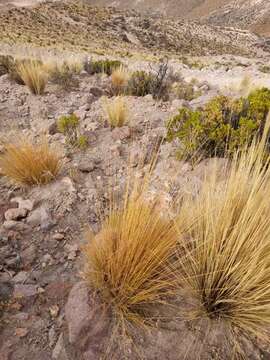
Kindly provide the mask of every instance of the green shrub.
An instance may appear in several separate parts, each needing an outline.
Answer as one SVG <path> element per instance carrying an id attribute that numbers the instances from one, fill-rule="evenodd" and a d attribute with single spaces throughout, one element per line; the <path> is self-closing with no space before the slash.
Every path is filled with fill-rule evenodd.
<path id="1" fill-rule="evenodd" d="M 66 115 L 62 116 L 58 119 L 57 126 L 58 131 L 66 136 L 66 140 L 68 144 L 81 149 L 85 149 L 88 145 L 88 140 L 86 136 L 80 133 L 79 126 L 80 121 L 79 117 L 75 114 L 74 113 L 70 115 Z"/>
<path id="2" fill-rule="evenodd" d="M 77 147 L 83 150 L 87 148 L 88 146 L 88 139 L 86 135 L 79 135 L 76 143 Z"/>
<path id="3" fill-rule="evenodd" d="M 245 144 L 251 141 L 254 136 L 261 135 L 270 107 L 270 90 L 266 88 L 253 91 L 247 98 L 242 98 L 234 100 L 224 96 L 219 96 L 213 99 L 201 110 L 191 110 L 187 108 L 180 109 L 178 114 L 168 121 L 167 126 L 167 140 L 171 141 L 177 138 L 180 142 L 180 148 L 177 154 L 181 157 L 186 157 L 190 159 L 196 158 L 199 156 L 205 157 L 210 156 L 224 156 L 232 154 L 236 149 L 240 148 Z"/>
<path id="4" fill-rule="evenodd" d="M 121 61 L 115 60 L 110 60 L 108 59 L 104 60 L 100 60 L 94 61 L 90 59 L 91 60 L 86 59 L 84 63 L 84 69 L 88 74 L 92 75 L 98 73 L 106 73 L 107 75 L 111 75 L 113 71 L 114 70 L 122 65 Z"/>
<path id="5" fill-rule="evenodd" d="M 128 82 L 128 92 L 130 95 L 137 96 L 144 96 L 152 93 L 153 83 L 155 80 L 155 78 L 153 74 L 145 72 L 146 71 L 135 71 L 131 76 Z"/>

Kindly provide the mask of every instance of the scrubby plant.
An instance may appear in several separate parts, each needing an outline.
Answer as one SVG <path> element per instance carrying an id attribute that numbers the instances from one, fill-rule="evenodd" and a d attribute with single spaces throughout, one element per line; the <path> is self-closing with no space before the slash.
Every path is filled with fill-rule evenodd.
<path id="1" fill-rule="evenodd" d="M 111 60 L 107 59 L 103 60 L 99 60 L 95 61 L 91 59 L 86 59 L 84 62 L 84 69 L 88 74 L 92 75 L 98 73 L 104 73 L 108 75 L 111 75 L 114 70 L 118 68 L 122 65 L 121 61 L 115 60 Z"/>
<path id="2" fill-rule="evenodd" d="M 265 156 L 269 131 L 270 116 L 261 142 L 254 141 L 239 152 L 235 154 L 222 179 L 220 177 L 220 170 L 217 163 L 205 179 L 198 196 L 192 198 L 188 196 L 182 200 L 178 221 L 179 243 L 178 263 L 179 269 L 177 275 L 180 287 L 188 290 L 197 301 L 193 301 L 192 317 L 197 319 L 207 317 L 229 327 L 235 344 L 240 333 L 266 339 L 269 339 L 270 311 L 270 246 L 269 239 L 270 233 L 269 204 L 270 188 L 270 178 L 269 155 Z"/>
<path id="3" fill-rule="evenodd" d="M 154 99 L 161 99 L 167 101 L 169 98 L 170 93 L 172 89 L 172 85 L 176 82 L 180 80 L 180 77 L 172 71 L 169 67 L 168 62 L 166 58 L 160 62 L 157 68 L 153 68 L 150 66 L 151 71 L 147 72 L 143 71 L 137 71 L 132 74 L 128 83 L 128 93 L 135 96 L 144 96 L 148 94 L 152 94 Z"/>
<path id="4" fill-rule="evenodd" d="M 64 115 L 59 118 L 57 122 L 57 127 L 58 131 L 66 136 L 66 140 L 68 144 L 81 149 L 85 149 L 88 145 L 88 137 L 80 133 L 80 131 L 79 127 L 80 121 L 79 117 L 75 114 L 74 113 L 69 115 Z"/>
<path id="5" fill-rule="evenodd" d="M 113 128 L 117 127 L 121 127 L 127 124 L 129 119 L 128 120 L 129 115 L 127 107 L 125 101 L 123 97 L 119 96 L 111 100 L 105 99 L 104 102 L 103 106 L 104 112 L 105 113 L 108 120 L 109 125 Z"/>
<path id="6" fill-rule="evenodd" d="M 219 96 L 213 99 L 201 110 L 193 110 L 186 108 L 180 109 L 178 115 L 174 116 L 167 124 L 167 139 L 171 141 L 177 138 L 180 142 L 180 148 L 177 154 L 181 157 L 194 158 L 198 155 L 203 157 L 208 156 L 222 156 L 232 154 L 236 149 L 240 148 L 251 141 L 254 136 L 260 136 L 264 127 L 267 114 L 270 109 L 270 90 L 266 88 L 253 91 L 247 98 L 242 98 L 234 100 L 224 96 Z"/>
<path id="7" fill-rule="evenodd" d="M 76 79 L 76 74 L 78 74 L 79 68 L 77 69 L 78 68 L 71 66 L 68 62 L 64 62 L 60 64 L 55 63 L 51 65 L 47 68 L 48 74 L 49 72 L 49 77 L 52 82 L 58 85 L 64 90 L 74 89 L 78 88 L 79 84 L 79 82 L 77 78 Z"/>
<path id="8" fill-rule="evenodd" d="M 42 63 L 38 61 L 30 59 L 31 60 L 27 60 L 17 61 L 16 65 L 16 71 L 19 76 L 22 80 L 25 85 L 27 85 L 31 92 L 36 95 L 41 95 L 43 94 L 48 80 L 46 72 L 44 70 Z"/>
<path id="9" fill-rule="evenodd" d="M 112 72 L 111 79 L 111 91 L 113 95 L 119 95 L 123 94 L 127 92 L 127 85 L 130 77 L 130 73 L 128 69 L 122 66 L 120 66 Z"/>
<path id="10" fill-rule="evenodd" d="M 1 173 L 15 183 L 23 186 L 30 185 L 37 185 L 46 184 L 53 180 L 58 174 L 61 168 L 62 164 L 61 158 L 54 148 L 52 150 L 46 141 L 38 145 L 34 144 L 27 140 L 23 140 L 18 143 L 18 145 L 13 143 L 8 143 L 4 145 L 5 150 L 3 154 L 0 155 L 0 165 Z"/>
<path id="11" fill-rule="evenodd" d="M 128 92 L 130 95 L 137 96 L 144 96 L 148 94 L 151 94 L 152 90 L 152 85 L 154 81 L 154 75 L 150 73 L 148 73 L 144 71 L 135 71 L 131 76 L 128 83 Z"/>
<path id="12" fill-rule="evenodd" d="M 124 326 L 127 321 L 138 325 L 144 324 L 151 320 L 147 315 L 147 309 L 150 305 L 154 306 L 165 302 L 164 298 L 172 289 L 172 280 L 169 276 L 168 263 L 175 250 L 177 240 L 176 230 L 169 219 L 160 213 L 157 204 L 158 199 L 150 201 L 147 200 L 145 194 L 135 186 L 131 191 L 127 190 L 123 204 L 111 203 L 108 216 L 102 221 L 101 228 L 98 234 L 94 235 L 89 231 L 87 235 L 87 244 L 84 250 L 86 267 L 85 268 L 85 277 L 91 287 L 99 292 L 103 301 L 109 305 L 120 324 Z"/>
<path id="13" fill-rule="evenodd" d="M 88 146 L 88 137 L 85 135 L 79 135 L 76 143 L 77 147 L 83 150 L 87 148 Z"/>

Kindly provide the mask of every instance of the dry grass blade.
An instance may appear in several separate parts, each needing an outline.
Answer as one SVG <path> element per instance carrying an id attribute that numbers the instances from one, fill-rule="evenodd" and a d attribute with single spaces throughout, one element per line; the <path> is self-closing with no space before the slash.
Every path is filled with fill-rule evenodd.
<path id="1" fill-rule="evenodd" d="M 33 60 L 29 60 L 25 61 L 23 60 L 18 62 L 16 66 L 16 70 L 20 77 L 23 81 L 28 87 L 33 94 L 38 95 L 42 95 L 44 92 L 47 82 L 47 75 L 45 71 L 44 70 L 43 66 L 39 61 Z"/>
<path id="2" fill-rule="evenodd" d="M 181 238 L 179 245 L 179 267 L 178 276 L 181 286 L 190 289 L 196 298 L 200 300 L 201 307 L 198 311 L 198 315 L 221 319 L 249 334 L 260 336 L 266 335 L 266 331 L 270 324 L 270 214 L 270 178 L 269 157 L 266 158 L 265 149 L 269 127 L 270 117 L 269 116 L 263 138 L 260 143 L 253 142 L 251 146 L 242 152 L 235 155 L 224 181 L 218 180 L 218 167 L 205 182 L 199 195 L 196 199 L 186 199 L 180 211 L 178 225 Z"/>
<path id="3" fill-rule="evenodd" d="M 117 127 L 121 127 L 127 124 L 129 115 L 127 107 L 123 97 L 116 97 L 116 98 L 110 101 L 109 99 L 105 100 L 103 107 L 108 119 L 109 125 L 113 128 Z"/>
<path id="4" fill-rule="evenodd" d="M 175 228 L 170 220 L 160 214 L 155 202 L 148 202 L 143 195 L 137 195 L 135 189 L 131 195 L 126 194 L 126 199 L 123 206 L 119 208 L 113 204 L 110 214 L 102 224 L 100 232 L 94 237 L 91 233 L 87 233 L 88 243 L 85 249 L 86 265 L 85 275 L 90 285 L 99 291 L 103 299 L 111 306 L 121 323 L 129 322 L 142 325 L 149 321 L 144 313 L 149 305 L 161 303 L 163 297 L 172 290 L 172 284 L 168 269 L 168 262 L 174 252 L 177 241 L 177 234 Z"/>
<path id="5" fill-rule="evenodd" d="M 27 141 L 24 141 L 17 145 L 11 143 L 5 144 L 5 153 L 0 156 L 0 163 L 1 173 L 15 183 L 22 185 L 33 185 L 46 184 L 56 177 L 60 170 L 62 165 L 60 157 L 54 150 L 49 148 L 49 145 L 45 142 L 39 145 L 35 145 Z"/>

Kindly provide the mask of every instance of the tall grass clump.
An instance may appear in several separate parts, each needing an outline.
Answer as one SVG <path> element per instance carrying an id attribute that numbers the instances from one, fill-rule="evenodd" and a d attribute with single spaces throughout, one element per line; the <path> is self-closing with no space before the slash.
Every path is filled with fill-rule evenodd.
<path id="1" fill-rule="evenodd" d="M 129 81 L 131 75 L 127 68 L 120 66 L 113 71 L 111 77 L 111 89 L 113 94 L 116 95 L 120 95 L 126 92 L 127 90 L 128 81 Z"/>
<path id="2" fill-rule="evenodd" d="M 16 65 L 16 70 L 19 76 L 22 80 L 25 85 L 27 85 L 31 92 L 36 95 L 42 95 L 44 92 L 47 82 L 47 75 L 45 71 L 44 70 L 42 63 L 38 61 L 30 59 L 31 60 L 23 61 L 18 61 Z"/>
<path id="3" fill-rule="evenodd" d="M 88 231 L 87 236 L 88 243 L 85 248 L 85 255 L 86 263 L 85 276 L 90 286 L 99 292 L 103 301 L 109 305 L 120 324 L 124 325 L 128 323 L 140 325 L 147 324 L 150 320 L 147 315 L 147 309 L 151 305 L 160 304 L 172 289 L 172 284 L 168 269 L 168 263 L 174 252 L 177 241 L 177 233 L 169 218 L 161 214 L 157 205 L 157 201 L 148 201 L 141 190 L 135 185 L 132 191 L 127 190 L 121 205 L 112 200 L 108 217 L 102 222 L 100 231 L 96 236 Z"/>
<path id="4" fill-rule="evenodd" d="M 195 313 L 195 317 L 206 317 L 223 321 L 230 326 L 233 331 L 237 329 L 243 333 L 260 337 L 265 336 L 270 324 L 270 203 L 270 178 L 269 157 L 266 153 L 268 138 L 270 117 L 269 115 L 261 142 L 253 141 L 250 147 L 246 146 L 243 151 L 238 151 L 234 156 L 221 182 L 217 167 L 205 181 L 199 194 L 195 199 L 186 198 L 180 210 L 178 225 L 179 236 L 178 277 L 180 286 L 190 290 L 199 303 Z"/>
<path id="5" fill-rule="evenodd" d="M 113 128 L 117 127 L 121 127 L 127 124 L 128 122 L 129 113 L 124 99 L 123 97 L 119 96 L 112 100 L 108 100 L 108 99 L 104 100 L 103 108 L 104 112 L 105 113 L 108 120 L 109 125 Z"/>
<path id="6" fill-rule="evenodd" d="M 4 153 L 0 155 L 0 169 L 2 174 L 16 184 L 25 186 L 30 185 L 39 185 L 46 184 L 53 180 L 60 171 L 62 163 L 59 155 L 54 151 L 56 150 L 50 148 L 47 142 L 36 145 L 27 140 L 23 140 L 18 144 L 9 143 L 5 144 L 5 149 Z"/>

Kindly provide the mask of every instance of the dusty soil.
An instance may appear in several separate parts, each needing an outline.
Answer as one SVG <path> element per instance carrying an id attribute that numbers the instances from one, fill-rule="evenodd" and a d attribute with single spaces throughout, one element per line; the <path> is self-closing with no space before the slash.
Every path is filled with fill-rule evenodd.
<path id="1" fill-rule="evenodd" d="M 0 139 L 15 139 L 23 134 L 38 140 L 47 133 L 50 144 L 55 145 L 62 152 L 65 164 L 59 178 L 47 186 L 22 189 L 12 186 L 5 178 L 0 178 L 0 215 L 1 219 L 0 240 L 0 358 L 4 360 L 42 359 L 75 360 L 89 360 L 94 358 L 90 353 L 74 355 L 73 349 L 64 345 L 67 337 L 67 323 L 64 306 L 72 286 L 78 283 L 82 267 L 81 246 L 84 242 L 83 231 L 85 225 L 90 225 L 96 232 L 99 226 L 100 212 L 107 206 L 109 195 L 109 184 L 113 183 L 113 191 L 120 194 L 123 187 L 129 162 L 135 170 L 144 153 L 146 167 L 156 145 L 165 134 L 166 121 L 183 105 L 183 100 L 171 99 L 167 102 L 155 101 L 150 94 L 142 98 L 126 97 L 130 115 L 130 123 L 125 127 L 112 130 L 108 127 L 102 108 L 102 95 L 105 95 L 110 85 L 110 78 L 102 75 L 90 76 L 83 72 L 78 76 L 79 88 L 66 91 L 49 82 L 44 96 L 33 96 L 26 87 L 13 83 L 6 74 L 0 77 Z M 214 334 L 205 337 L 209 323 L 204 321 L 194 323 L 174 320 L 159 325 L 158 329 L 146 334 L 134 329 L 135 346 L 125 343 L 126 354 L 115 348 L 108 358 L 122 359 L 135 359 L 138 354 L 146 359 L 221 359 L 225 360 L 231 358 L 230 348 L 218 346 L 224 341 L 224 332 L 218 325 L 211 328 Z M 221 58 L 203 58 L 199 60 L 206 65 L 200 70 L 181 63 L 172 62 L 175 71 L 181 72 L 186 79 L 198 78 L 203 95 L 188 104 L 193 107 L 202 105 L 218 93 L 239 95 L 236 82 L 248 73 L 255 83 L 269 85 L 269 76 L 259 71 L 261 60 L 225 56 Z M 177 144 L 164 142 L 161 147 L 153 179 L 153 190 L 164 195 L 164 208 L 179 191 L 195 192 L 203 176 L 209 165 L 208 159 L 193 170 L 190 165 L 176 160 L 175 155 Z M 55 124 L 60 115 L 73 112 L 79 116 L 81 130 L 88 136 L 89 146 L 85 151 L 72 149 L 66 145 L 64 136 L 56 131 Z M 270 353 L 247 341 L 249 359 L 270 359 Z M 28 206 L 23 218 L 7 224 L 5 214 L 7 209 Z M 128 62 L 131 69 L 147 69 L 148 64 L 141 62 Z"/>

